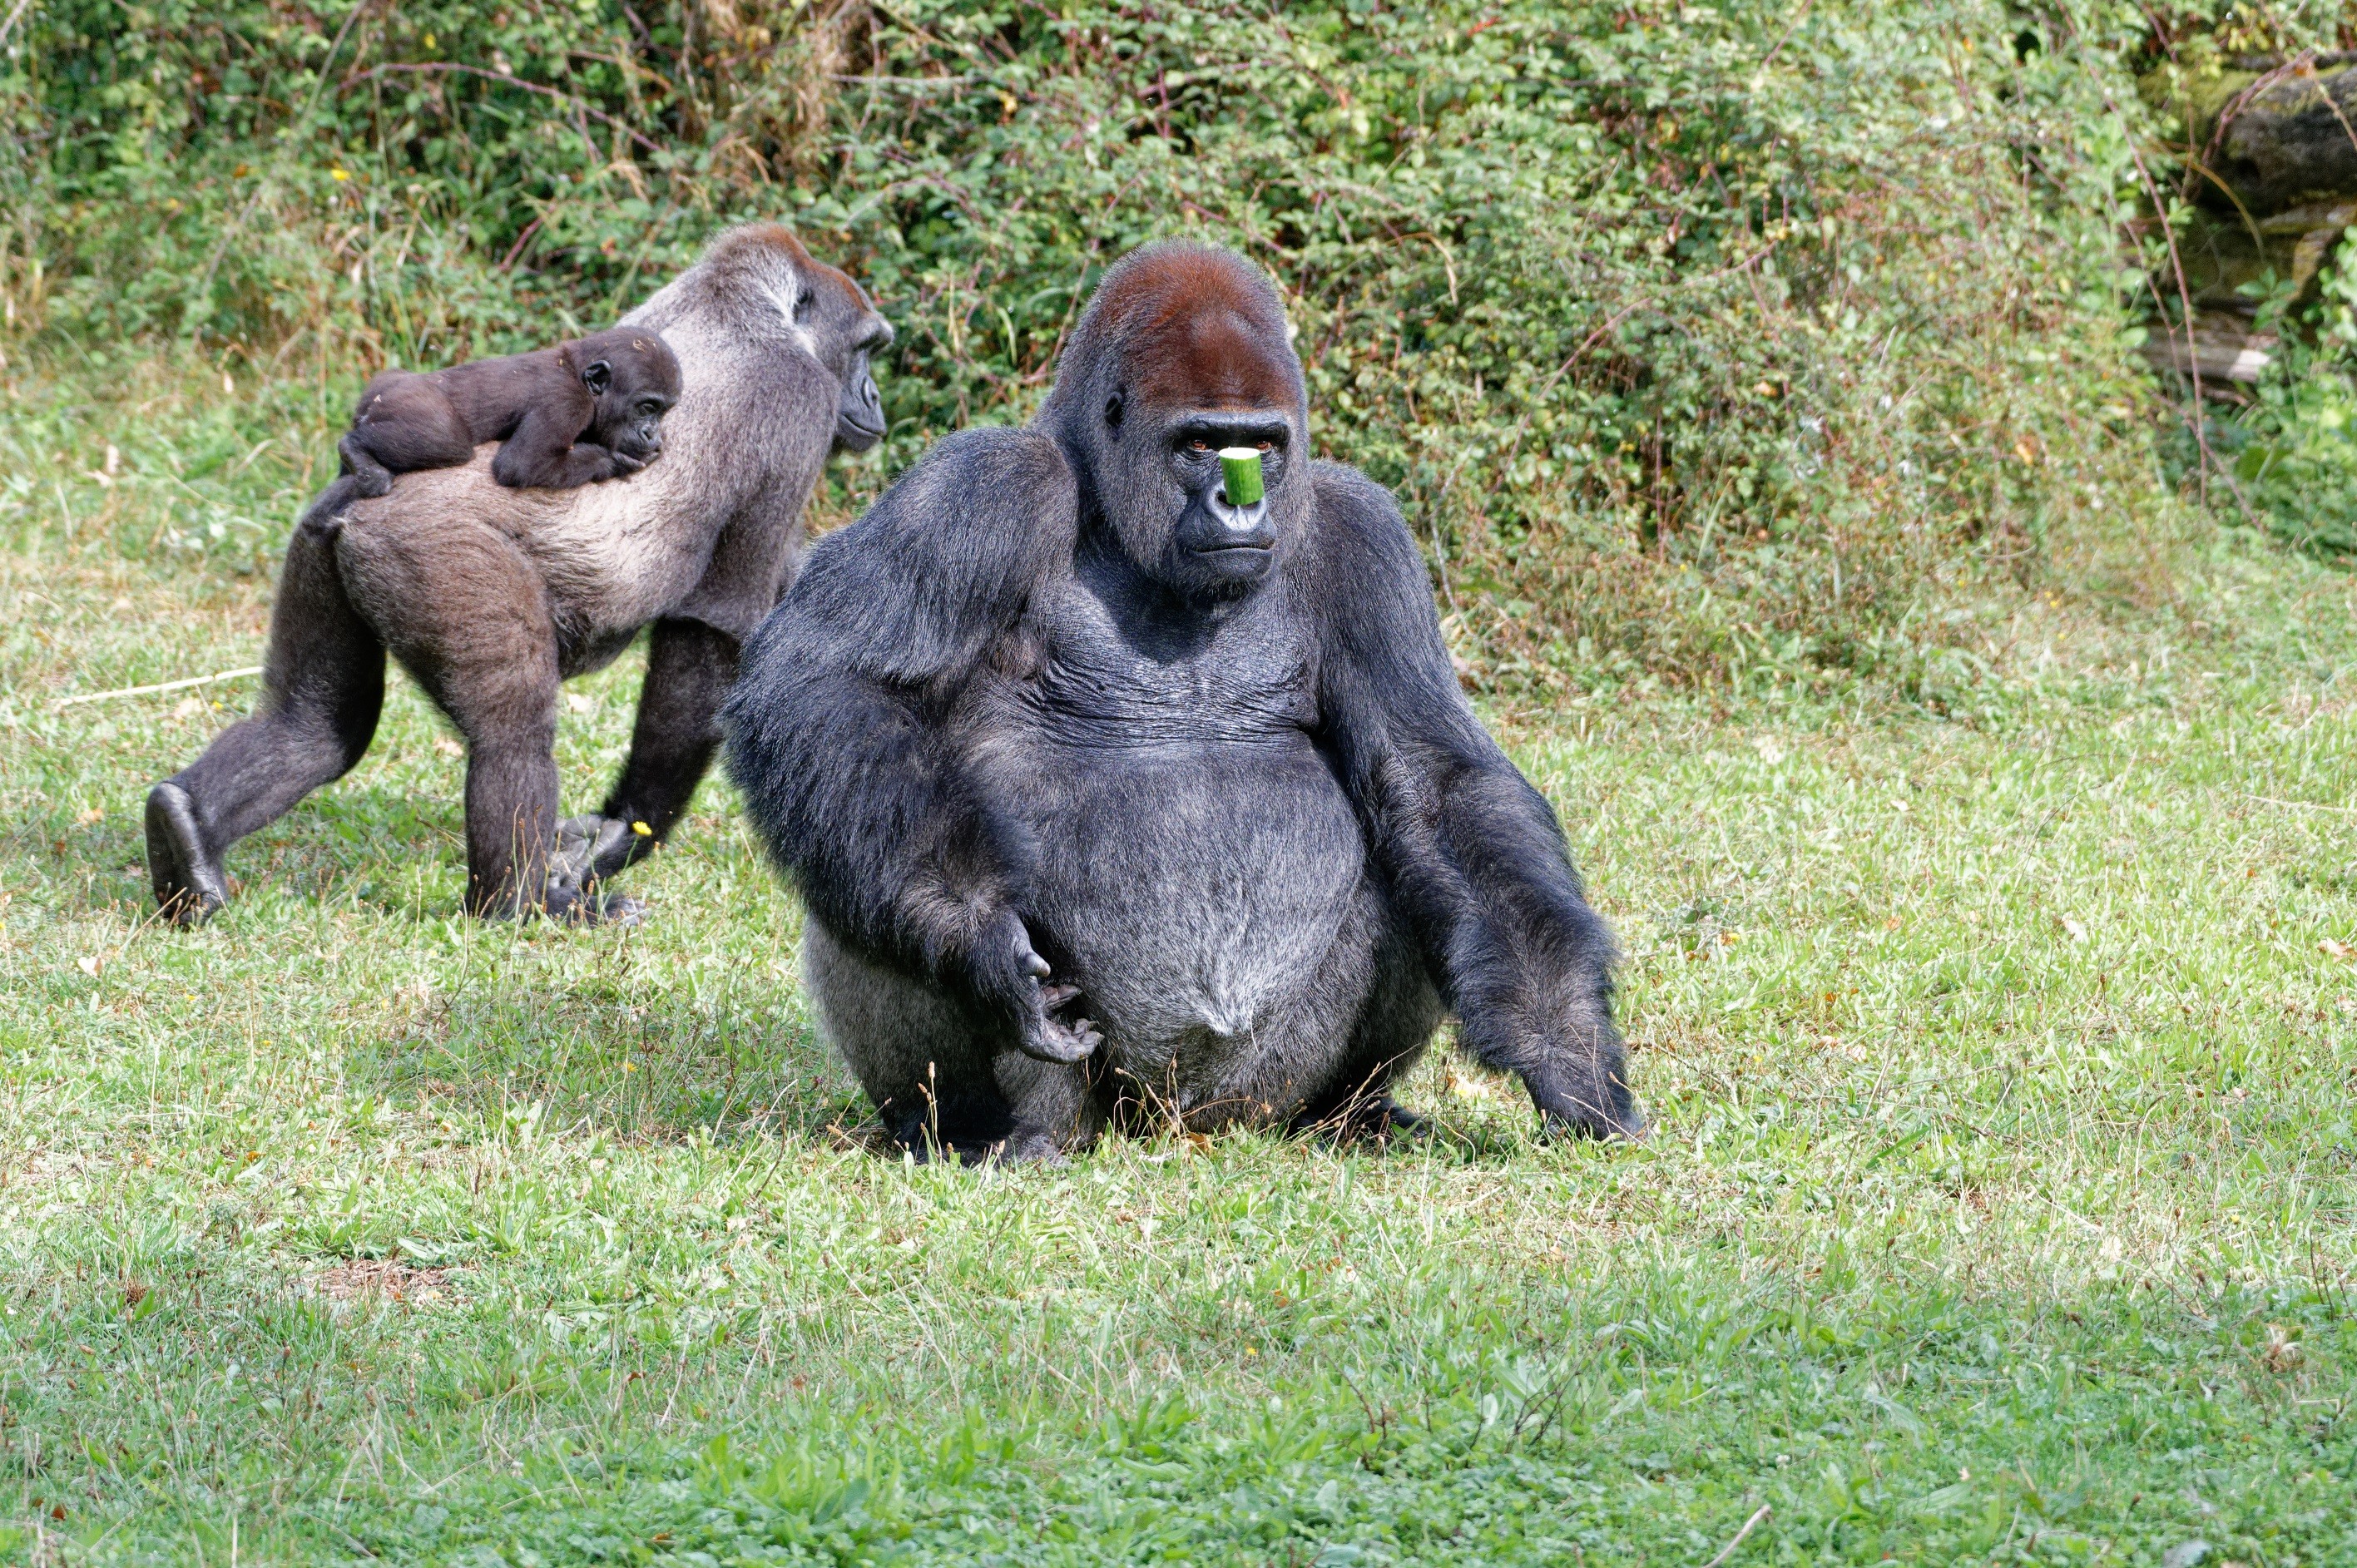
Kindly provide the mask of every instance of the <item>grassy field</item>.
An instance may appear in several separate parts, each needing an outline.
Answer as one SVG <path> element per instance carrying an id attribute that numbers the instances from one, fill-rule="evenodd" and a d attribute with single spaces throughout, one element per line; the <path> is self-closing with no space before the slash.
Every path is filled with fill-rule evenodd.
<path id="1" fill-rule="evenodd" d="M 42 1563 L 1710 1563 L 1758 1516 L 1728 1561 L 2310 1565 L 2357 1562 L 2357 585 L 2239 541 L 2192 553 L 2161 610 L 2021 604 L 1966 725 L 1836 702 L 1586 703 L 1504 721 L 1517 757 L 1564 812 L 1592 889 L 1626 942 L 1625 1015 L 1653 1136 L 1635 1148 L 1537 1144 L 1518 1090 L 1437 1057 L 1407 1095 L 1443 1125 L 1431 1142 L 1382 1155 L 1253 1136 L 1115 1142 L 1054 1171 L 922 1168 L 864 1152 L 857 1091 L 816 1040 L 792 966 L 798 920 L 715 784 L 671 851 L 630 878 L 654 916 L 628 933 L 463 922 L 456 745 L 405 682 L 364 765 L 234 854 L 241 897 L 200 933 L 156 927 L 140 868 L 139 800 L 251 696 L 251 682 L 59 708 L 64 696 L 253 663 L 275 544 L 327 447 L 328 390 L 225 397 L 178 372 L 97 365 L 65 381 L 14 369 L 0 435 L 0 1556 Z M 562 741 L 569 802 L 594 802 L 621 754 L 637 674 L 632 660 L 576 689 Z"/>

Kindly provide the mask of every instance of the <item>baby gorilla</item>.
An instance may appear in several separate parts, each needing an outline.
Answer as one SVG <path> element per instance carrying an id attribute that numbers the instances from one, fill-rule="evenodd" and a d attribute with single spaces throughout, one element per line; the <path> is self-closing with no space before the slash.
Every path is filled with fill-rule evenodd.
<path id="1" fill-rule="evenodd" d="M 466 465 L 480 442 L 500 441 L 490 472 L 499 484 L 511 488 L 570 489 L 638 472 L 661 453 L 661 421 L 681 395 L 682 375 L 677 360 L 661 336 L 626 326 L 522 355 L 471 361 L 432 372 L 388 371 L 370 381 L 360 401 L 352 427 L 338 446 L 357 495 L 375 498 L 390 491 L 393 474 Z"/>

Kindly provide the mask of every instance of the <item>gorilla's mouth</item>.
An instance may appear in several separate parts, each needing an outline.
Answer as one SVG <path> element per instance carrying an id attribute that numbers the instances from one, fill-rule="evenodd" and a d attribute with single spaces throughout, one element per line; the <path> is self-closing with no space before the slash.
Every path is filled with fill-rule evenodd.
<path id="1" fill-rule="evenodd" d="M 1269 571 L 1276 538 L 1265 499 L 1240 506 L 1228 500 L 1223 488 L 1216 485 L 1199 494 L 1179 531 L 1179 542 L 1200 570 L 1222 585 L 1242 585 L 1256 581 Z"/>
<path id="2" fill-rule="evenodd" d="M 838 405 L 837 444 L 854 452 L 864 452 L 877 444 L 888 431 L 879 392 L 867 366 L 867 354 L 863 350 L 855 358 Z"/>
<path id="3" fill-rule="evenodd" d="M 1224 542 L 1200 546 L 1189 553 L 1196 568 L 1208 582 L 1226 587 L 1240 588 L 1262 581 L 1272 569 L 1274 555 L 1273 542 Z"/>
<path id="4" fill-rule="evenodd" d="M 836 442 L 838 446 L 854 453 L 863 453 L 876 446 L 886 435 L 886 426 L 879 413 L 872 419 L 845 409 L 839 414 Z"/>

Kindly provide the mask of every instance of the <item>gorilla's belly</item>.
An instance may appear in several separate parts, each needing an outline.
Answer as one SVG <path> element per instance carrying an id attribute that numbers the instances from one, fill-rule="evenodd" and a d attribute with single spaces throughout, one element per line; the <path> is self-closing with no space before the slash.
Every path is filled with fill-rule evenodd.
<path id="1" fill-rule="evenodd" d="M 1363 987 L 1366 954 L 1338 951 L 1345 920 L 1364 897 L 1364 847 L 1354 814 L 1323 760 L 1298 733 L 1263 739 L 1104 747 L 1036 744 L 1001 782 L 1039 838 L 1038 911 L 1047 935 L 1069 959 L 1056 978 L 1080 983 L 1121 1068 L 1167 1081 L 1182 1100 L 1216 1088 L 1238 1047 L 1286 1048 L 1288 1033 L 1331 1029 L 1333 1007 L 1305 1004 L 1336 987 Z"/>

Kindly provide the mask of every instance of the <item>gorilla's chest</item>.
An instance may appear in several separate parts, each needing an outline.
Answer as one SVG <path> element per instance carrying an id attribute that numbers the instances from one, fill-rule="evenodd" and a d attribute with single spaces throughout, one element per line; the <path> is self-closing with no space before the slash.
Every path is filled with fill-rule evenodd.
<path id="1" fill-rule="evenodd" d="M 1354 812 L 1306 729 L 1312 715 L 1307 640 L 1280 602 L 1173 637 L 1152 626 L 1125 625 L 1082 588 L 1053 596 L 1033 618 L 1037 655 L 1027 673 L 995 694 L 996 743 L 983 760 L 997 800 L 1028 825 L 1037 844 L 1034 904 L 1064 974 L 1081 983 L 1118 1050 L 1156 1061 L 1277 1026 L 1318 980 L 1362 882 L 1365 852 Z"/>

